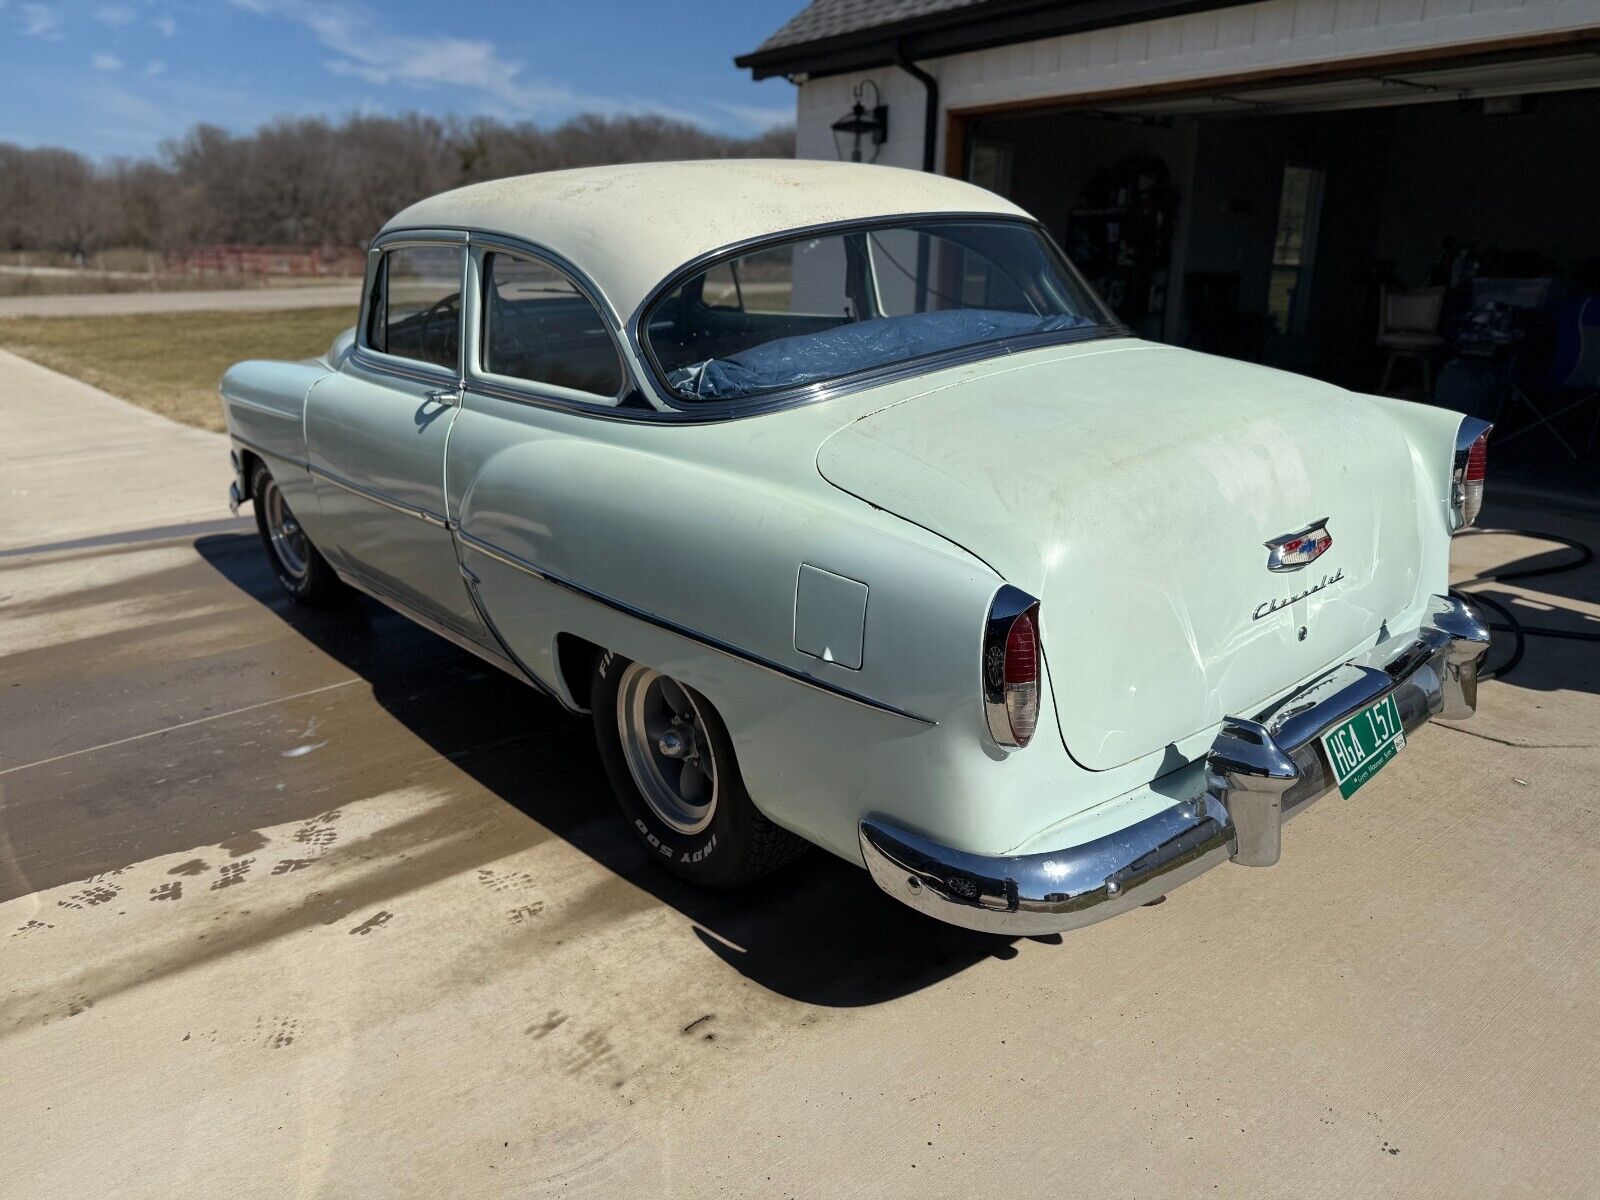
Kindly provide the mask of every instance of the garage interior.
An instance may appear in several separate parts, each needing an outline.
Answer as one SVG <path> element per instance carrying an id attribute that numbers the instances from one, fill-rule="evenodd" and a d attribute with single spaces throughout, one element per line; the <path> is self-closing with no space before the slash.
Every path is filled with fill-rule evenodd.
<path id="1" fill-rule="evenodd" d="M 1600 138 L 1600 58 L 1594 45 L 1555 50 L 1255 82 L 1216 80 L 1178 92 L 1145 93 L 951 115 L 949 151 L 968 179 L 1007 195 L 1040 217 L 1123 320 L 1143 336 L 1309 374 L 1352 389 L 1422 399 L 1497 421 L 1497 465 L 1545 487 L 1593 492 L 1600 453 Z"/>

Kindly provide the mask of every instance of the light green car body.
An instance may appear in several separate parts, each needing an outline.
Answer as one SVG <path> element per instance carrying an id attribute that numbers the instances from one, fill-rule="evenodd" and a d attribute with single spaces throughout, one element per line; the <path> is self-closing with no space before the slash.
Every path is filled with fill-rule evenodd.
<path id="1" fill-rule="evenodd" d="M 748 793 L 771 820 L 850 861 L 863 862 L 862 821 L 874 818 L 969 855 L 1005 857 L 1093 843 L 1204 791 L 1206 756 L 1227 716 L 1261 711 L 1338 664 L 1381 661 L 1415 636 L 1446 586 L 1459 415 L 1118 335 L 994 354 L 827 393 L 803 404 L 711 421 L 639 418 L 483 384 L 476 352 L 481 241 L 543 249 L 601 294 L 633 382 L 666 413 L 632 336 L 644 285 L 615 296 L 586 267 L 580 238 L 552 246 L 528 229 L 484 228 L 465 202 L 456 229 L 443 227 L 450 195 L 428 202 L 426 230 L 397 217 L 374 248 L 417 239 L 469 242 L 460 377 L 403 371 L 341 338 L 326 358 L 308 363 L 243 362 L 225 375 L 221 393 L 237 456 L 265 461 L 309 535 L 343 577 L 577 709 L 587 683 L 572 674 L 583 647 L 603 647 L 677 678 L 709 698 L 728 727 Z M 985 616 L 1003 584 L 1039 598 L 1044 670 L 1038 732 L 1020 751 L 996 745 L 985 724 L 980 663 Z M 1269 574 L 1265 543 L 1325 518 L 1334 545 L 1306 574 Z M 948 210 L 1014 215 L 1009 204 L 947 179 L 935 199 Z M 928 211 L 931 201 L 891 180 L 861 217 Z M 756 223 L 772 234 L 804 223 L 783 212 Z M 462 383 L 457 403 L 430 402 L 430 394 Z"/>

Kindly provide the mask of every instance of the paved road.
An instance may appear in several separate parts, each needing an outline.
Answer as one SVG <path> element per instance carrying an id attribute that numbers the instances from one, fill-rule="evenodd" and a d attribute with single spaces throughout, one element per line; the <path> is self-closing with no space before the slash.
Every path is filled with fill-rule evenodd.
<path id="1" fill-rule="evenodd" d="M 208 291 L 140 292 L 70 295 L 13 296 L 0 298 L 0 318 L 33 316 L 62 317 L 167 312 L 218 311 L 255 311 L 347 306 L 353 310 L 359 305 L 361 285 L 357 282 L 322 285 L 271 287 Z"/>
<path id="2" fill-rule="evenodd" d="M 1279 868 L 1218 870 L 1151 907 L 1060 940 L 994 940 L 928 923 L 874 891 L 862 871 L 818 853 L 749 893 L 712 897 L 679 887 L 647 862 L 616 819 L 583 725 L 444 643 L 373 607 L 308 615 L 281 600 L 248 527 L 228 522 L 220 440 L 165 426 L 81 387 L 44 377 L 0 394 L 0 474 L 31 481 L 9 492 L 0 589 L 0 974 L 1 1195 L 117 1194 L 931 1196 L 1586 1195 L 1600 1171 L 1594 1132 L 1600 858 L 1593 783 L 1600 766 L 1600 646 L 1540 640 L 1509 682 L 1486 684 L 1471 732 L 1432 727 L 1352 801 L 1327 800 L 1291 825 Z M 1493 591 L 1544 625 L 1600 625 L 1600 569 Z M 1489 534 L 1458 543 L 1462 577 L 1541 551 L 1544 544 Z M 94 470 L 80 444 L 144 438 L 140 453 Z M 44 408 L 61 417 L 54 433 L 21 418 Z M 34 492 L 59 471 L 73 487 Z"/>

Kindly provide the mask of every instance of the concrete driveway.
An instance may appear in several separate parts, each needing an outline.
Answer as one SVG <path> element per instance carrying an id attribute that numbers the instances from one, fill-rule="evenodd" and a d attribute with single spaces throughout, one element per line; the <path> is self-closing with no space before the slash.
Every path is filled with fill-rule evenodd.
<path id="1" fill-rule="evenodd" d="M 1600 644 L 1535 637 L 1512 678 L 1483 687 L 1481 718 L 1462 729 L 1430 727 L 1352 801 L 1326 800 L 1289 827 L 1280 867 L 1217 870 L 1161 903 L 1062 939 L 1000 941 L 934 925 L 875 892 L 862 871 L 817 852 L 750 892 L 710 897 L 680 887 L 646 861 L 616 817 L 584 723 L 374 605 L 331 616 L 298 612 L 279 597 L 249 525 L 227 519 L 224 440 L 166 425 L 41 370 L 24 396 L 2 393 L 0 596 L 0 1002 L 0 1194 L 769 1196 L 1592 1195 L 1600 1169 L 1595 1127 L 1600 941 L 1595 783 L 1600 764 Z M 1600 568 L 1512 586 L 1483 585 L 1545 627 L 1600 629 Z M 1483 533 L 1457 543 L 1463 578 L 1548 550 L 1548 544 Z M 1600 544 L 1593 523 L 1499 508 L 1489 523 L 1559 528 Z"/>

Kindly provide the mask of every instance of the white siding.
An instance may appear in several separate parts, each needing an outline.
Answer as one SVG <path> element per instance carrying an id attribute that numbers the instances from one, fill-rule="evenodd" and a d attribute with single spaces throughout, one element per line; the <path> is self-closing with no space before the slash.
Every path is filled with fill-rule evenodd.
<path id="1" fill-rule="evenodd" d="M 1070 96 L 1149 84 L 1198 81 L 1215 76 L 1440 46 L 1468 46 L 1541 33 L 1600 27 L 1600 0 L 1265 0 L 1259 3 L 946 57 L 921 64 L 940 80 L 942 108 L 955 109 L 1020 100 Z M 829 125 L 850 108 L 852 88 L 861 77 L 876 81 L 890 110 L 890 136 L 877 161 L 914 168 L 921 166 L 923 89 L 904 72 L 889 66 L 863 74 L 810 81 L 799 88 L 797 154 L 802 157 L 833 158 L 836 153 Z"/>

